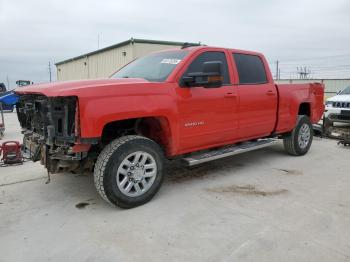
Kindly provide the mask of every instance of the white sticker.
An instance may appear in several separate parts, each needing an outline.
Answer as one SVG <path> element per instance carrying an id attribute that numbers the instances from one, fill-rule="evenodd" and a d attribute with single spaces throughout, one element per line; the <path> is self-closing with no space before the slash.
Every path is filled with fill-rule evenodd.
<path id="1" fill-rule="evenodd" d="M 178 64 L 181 60 L 182 59 L 173 59 L 169 58 L 165 58 L 160 62 L 163 64 L 174 64 L 174 65 Z"/>

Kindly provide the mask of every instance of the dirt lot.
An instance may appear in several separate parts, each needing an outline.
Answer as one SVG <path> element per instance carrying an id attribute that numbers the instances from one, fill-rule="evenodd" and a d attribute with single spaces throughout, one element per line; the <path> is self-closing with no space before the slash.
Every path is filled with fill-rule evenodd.
<path id="1" fill-rule="evenodd" d="M 149 204 L 130 210 L 122 210 L 105 203 L 96 193 L 91 176 L 67 174 L 53 175 L 51 183 L 46 185 L 46 171 L 37 163 L 26 162 L 22 166 L 0 167 L 0 261 L 192 261 L 350 261 L 350 148 L 339 147 L 334 140 L 316 138 L 310 151 L 305 157 L 292 157 L 285 154 L 281 143 L 270 148 L 248 153 L 206 164 L 196 168 L 188 169 L 173 165 L 168 168 L 168 176 L 160 191 Z M 4 140 L 21 139 L 15 113 L 6 113 L 7 128 Z"/>

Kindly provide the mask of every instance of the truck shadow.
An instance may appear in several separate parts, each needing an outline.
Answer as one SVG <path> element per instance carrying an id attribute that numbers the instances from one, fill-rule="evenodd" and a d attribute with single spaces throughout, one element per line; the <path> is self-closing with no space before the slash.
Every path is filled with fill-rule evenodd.
<path id="1" fill-rule="evenodd" d="M 182 183 L 191 183 L 209 179 L 214 179 L 220 177 L 236 175 L 241 171 L 245 169 L 250 168 L 252 164 L 264 167 L 269 161 L 277 156 L 280 158 L 289 157 L 291 156 L 286 155 L 281 145 L 276 145 L 271 147 L 250 152 L 246 154 L 238 155 L 206 163 L 193 167 L 185 167 L 178 161 L 172 161 L 165 164 L 165 178 L 164 184 L 171 185 Z M 53 175 L 51 183 L 48 185 L 54 184 L 59 185 L 58 188 L 64 188 L 65 198 L 68 194 L 75 200 L 73 206 L 80 210 L 101 208 L 108 209 L 110 206 L 102 200 L 96 191 L 93 180 L 93 173 L 77 174 L 66 173 L 64 174 Z M 235 188 L 234 192 L 239 192 L 247 194 L 252 193 L 247 188 Z M 232 187 L 227 190 L 232 191 Z M 40 182 L 44 184 L 44 181 Z"/>
<path id="2" fill-rule="evenodd" d="M 282 146 L 278 144 L 269 148 L 262 149 L 239 155 L 229 157 L 201 164 L 197 166 L 191 167 L 187 167 L 182 165 L 179 161 L 175 161 L 167 163 L 165 169 L 166 176 L 165 177 L 165 183 L 181 183 L 190 181 L 194 180 L 211 179 L 221 176 L 227 175 L 227 172 L 231 172 L 230 176 L 231 175 L 236 173 L 252 164 L 259 164 L 262 166 L 271 159 L 276 157 L 278 155 L 283 158 L 284 156 L 289 157 L 285 152 Z"/>

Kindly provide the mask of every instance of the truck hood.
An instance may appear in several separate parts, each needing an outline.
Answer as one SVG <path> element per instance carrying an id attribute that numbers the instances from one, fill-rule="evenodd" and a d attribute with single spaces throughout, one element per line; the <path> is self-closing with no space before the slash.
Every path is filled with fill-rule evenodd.
<path id="1" fill-rule="evenodd" d="M 106 88 L 114 88 L 124 86 L 130 87 L 132 85 L 138 86 L 141 84 L 149 84 L 150 82 L 144 79 L 134 78 L 123 78 L 119 79 L 108 79 L 86 80 L 71 81 L 59 82 L 45 83 L 32 85 L 15 89 L 16 94 L 42 94 L 49 97 L 62 96 L 79 96 L 84 94 L 88 94 L 90 90 L 97 88 L 101 88 L 101 91 L 106 90 Z"/>
<path id="2" fill-rule="evenodd" d="M 350 102 L 350 95 L 338 95 L 334 96 L 330 98 L 327 99 L 327 101 L 338 102 Z"/>

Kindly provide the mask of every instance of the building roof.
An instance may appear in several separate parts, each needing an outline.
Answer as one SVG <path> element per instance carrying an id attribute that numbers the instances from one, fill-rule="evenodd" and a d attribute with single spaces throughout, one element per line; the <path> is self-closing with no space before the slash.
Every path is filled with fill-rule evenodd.
<path id="1" fill-rule="evenodd" d="M 130 39 L 110 46 L 100 49 L 81 55 L 55 63 L 56 66 L 62 64 L 73 61 L 79 59 L 96 54 L 107 51 L 111 49 L 117 48 L 123 46 L 130 44 L 137 43 L 155 44 L 166 45 L 178 46 L 182 46 L 186 43 L 192 46 L 199 46 L 202 44 L 198 43 L 178 42 L 170 41 L 154 40 L 140 39 L 136 39 L 132 38 Z"/>

